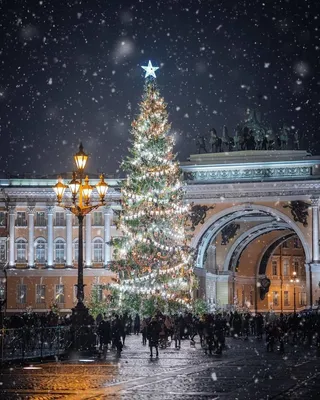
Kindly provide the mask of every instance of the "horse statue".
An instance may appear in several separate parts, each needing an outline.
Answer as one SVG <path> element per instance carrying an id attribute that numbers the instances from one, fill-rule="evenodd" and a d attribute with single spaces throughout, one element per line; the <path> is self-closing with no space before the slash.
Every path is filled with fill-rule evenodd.
<path id="1" fill-rule="evenodd" d="M 225 124 L 223 127 L 222 136 L 221 141 L 222 139 L 222 151 L 232 151 L 234 144 L 234 140 L 228 134 L 228 130 Z"/>
<path id="2" fill-rule="evenodd" d="M 285 124 L 284 124 L 281 130 L 280 135 L 280 149 L 282 150 L 286 150 L 288 149 L 289 137 L 290 128 Z"/>
<path id="3" fill-rule="evenodd" d="M 262 146 L 264 138 L 265 137 L 264 132 L 262 128 L 256 128 L 254 131 L 255 149 L 256 150 L 262 150 Z"/>
<path id="4" fill-rule="evenodd" d="M 300 131 L 296 130 L 293 135 L 293 146 L 294 150 L 300 150 L 300 143 L 299 136 L 299 132 Z"/>
<path id="5" fill-rule="evenodd" d="M 210 131 L 209 142 L 211 153 L 217 152 L 221 152 L 222 150 L 222 139 L 218 137 L 218 135 L 214 127 Z"/>
<path id="6" fill-rule="evenodd" d="M 196 142 L 197 150 L 198 154 L 201 154 L 202 149 L 204 153 L 208 153 L 206 146 L 206 139 L 205 137 L 198 134 L 196 137 Z"/>
<path id="7" fill-rule="evenodd" d="M 274 150 L 275 148 L 276 138 L 272 128 L 268 128 L 266 133 L 263 139 L 262 145 L 262 149 L 265 150 Z"/>

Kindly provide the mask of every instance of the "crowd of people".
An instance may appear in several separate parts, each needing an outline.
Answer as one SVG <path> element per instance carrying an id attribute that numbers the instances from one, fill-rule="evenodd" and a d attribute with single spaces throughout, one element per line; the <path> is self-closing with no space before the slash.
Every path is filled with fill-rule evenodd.
<path id="1" fill-rule="evenodd" d="M 315 346 L 320 350 L 320 314 L 316 312 L 285 314 L 276 315 L 271 313 L 264 314 L 258 313 L 254 315 L 247 313 L 231 312 L 227 313 L 205 314 L 200 317 L 189 313 L 171 316 L 159 313 L 154 316 L 141 319 L 137 313 L 133 319 L 126 314 L 120 316 L 116 315 L 110 318 L 99 315 L 97 321 L 100 349 L 110 346 L 117 349 L 119 355 L 125 343 L 126 336 L 132 334 L 141 334 L 143 346 L 149 344 L 150 352 L 150 357 L 159 356 L 159 348 L 165 348 L 173 344 L 176 350 L 181 349 L 181 340 L 190 340 L 190 346 L 195 346 L 195 338 L 197 337 L 201 347 L 207 354 L 221 354 L 226 347 L 226 337 L 247 340 L 251 337 L 259 340 L 266 339 L 266 350 L 271 352 L 275 350 L 276 343 L 280 352 L 284 352 L 285 344 Z"/>
<path id="2" fill-rule="evenodd" d="M 226 337 L 247 340 L 251 337 L 261 341 L 265 337 L 267 351 L 274 351 L 276 345 L 280 352 L 285 352 L 285 344 L 316 346 L 320 356 L 320 313 L 313 311 L 301 313 L 285 314 L 278 315 L 271 313 L 253 315 L 248 312 L 239 312 L 235 311 L 210 314 L 205 314 L 201 316 L 190 313 L 170 316 L 158 312 L 155 316 L 142 318 L 137 314 L 133 317 L 127 313 L 120 315 L 114 313 L 110 316 L 99 314 L 95 320 L 92 318 L 90 331 L 95 333 L 96 337 L 97 347 L 102 354 L 112 348 L 120 355 L 125 345 L 127 335 L 141 335 L 141 342 L 143 346 L 149 345 L 150 351 L 150 357 L 159 357 L 159 348 L 165 348 L 171 346 L 178 350 L 181 348 L 181 341 L 188 340 L 191 346 L 195 346 L 196 339 L 206 354 L 221 354 L 226 348 Z M 71 319 L 66 316 L 62 316 L 51 312 L 45 315 L 29 313 L 5 317 L 5 328 L 21 328 L 52 327 L 71 324 Z"/>

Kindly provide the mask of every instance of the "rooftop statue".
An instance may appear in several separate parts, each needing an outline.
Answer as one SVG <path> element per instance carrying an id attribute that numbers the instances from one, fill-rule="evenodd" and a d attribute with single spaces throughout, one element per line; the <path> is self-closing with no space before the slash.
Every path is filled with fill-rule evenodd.
<path id="1" fill-rule="evenodd" d="M 206 140 L 205 136 L 201 136 L 199 133 L 196 137 L 196 142 L 197 150 L 198 154 L 205 153 L 207 153 L 208 152 L 206 146 Z"/>
<path id="2" fill-rule="evenodd" d="M 209 142 L 210 150 L 208 150 L 212 153 L 217 153 L 222 151 L 222 139 L 218 137 L 217 130 L 216 132 L 215 128 L 212 128 L 210 131 Z"/>
<path id="3" fill-rule="evenodd" d="M 213 128 L 209 131 L 208 148 L 206 137 L 198 135 L 196 139 L 198 153 L 205 152 L 214 153 L 249 150 L 289 150 L 289 146 L 294 150 L 300 150 L 300 140 L 298 130 L 292 133 L 291 129 L 288 125 L 284 124 L 279 132 L 274 132 L 270 125 L 262 121 L 260 112 L 248 109 L 247 118 L 242 122 L 237 125 L 230 136 L 226 125 L 223 126 L 221 137 L 217 134 L 217 130 Z"/>

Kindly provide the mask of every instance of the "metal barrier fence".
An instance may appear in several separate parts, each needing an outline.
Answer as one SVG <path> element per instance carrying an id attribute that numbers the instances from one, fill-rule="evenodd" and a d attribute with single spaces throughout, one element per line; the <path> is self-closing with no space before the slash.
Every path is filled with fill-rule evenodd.
<path id="1" fill-rule="evenodd" d="M 41 358 L 49 356 L 58 356 L 64 354 L 71 345 L 72 341 L 70 326 L 56 326 L 54 327 L 25 327 L 17 329 L 1 329 L 0 339 L 1 361 L 22 360 L 29 358 Z"/>

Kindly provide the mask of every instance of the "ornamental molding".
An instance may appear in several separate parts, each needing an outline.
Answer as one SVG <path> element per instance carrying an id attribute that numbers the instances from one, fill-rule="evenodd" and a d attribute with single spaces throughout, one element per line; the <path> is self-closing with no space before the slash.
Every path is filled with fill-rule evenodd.
<path id="1" fill-rule="evenodd" d="M 311 207 L 314 208 L 318 208 L 320 204 L 320 199 L 317 197 L 313 197 L 310 199 L 311 203 Z"/>
<path id="2" fill-rule="evenodd" d="M 18 268 L 14 268 L 10 267 L 12 268 L 7 269 L 7 275 L 10 276 L 30 277 L 45 276 L 60 277 L 71 276 L 76 277 L 78 273 L 77 268 L 70 269 L 62 268 L 42 269 Z M 84 276 L 96 277 L 100 276 L 101 277 L 115 277 L 116 275 L 115 273 L 107 269 L 101 268 L 84 268 Z"/>
<path id="3" fill-rule="evenodd" d="M 190 184 L 185 188 L 186 198 L 189 200 L 201 200 L 208 199 L 216 201 L 223 201 L 227 199 L 265 198 L 294 197 L 300 197 L 304 199 L 310 198 L 311 196 L 315 197 L 319 196 L 320 190 L 320 181 L 314 182 L 301 182 L 293 181 L 291 182 L 276 182 L 246 183 L 230 184 L 208 184 L 194 185 Z"/>
<path id="4" fill-rule="evenodd" d="M 6 192 L 11 202 L 16 202 L 21 201 L 26 203 L 31 201 L 39 203 L 44 202 L 48 203 L 48 201 L 54 203 L 56 200 L 56 196 L 52 189 L 50 188 L 45 189 L 40 187 L 38 188 L 13 188 L 7 187 Z M 107 193 L 106 197 L 106 201 L 110 201 L 119 200 L 121 197 L 121 193 L 114 189 L 110 188 Z M 99 197 L 96 193 L 92 197 L 92 201 L 98 201 Z M 71 200 L 72 198 L 71 194 L 66 194 L 66 198 Z"/>
<path id="5" fill-rule="evenodd" d="M 237 180 L 248 179 L 252 180 L 268 179 L 295 177 L 299 178 L 304 177 L 309 177 L 313 174 L 310 166 L 299 166 L 277 167 L 270 167 L 250 168 L 241 166 L 240 168 L 230 169 L 216 169 L 212 170 L 208 169 L 203 171 L 200 170 L 196 171 L 184 171 L 184 177 L 186 181 L 202 181 Z"/>

